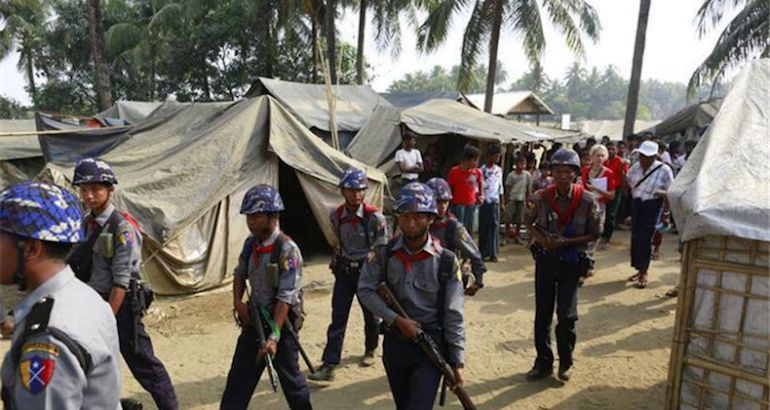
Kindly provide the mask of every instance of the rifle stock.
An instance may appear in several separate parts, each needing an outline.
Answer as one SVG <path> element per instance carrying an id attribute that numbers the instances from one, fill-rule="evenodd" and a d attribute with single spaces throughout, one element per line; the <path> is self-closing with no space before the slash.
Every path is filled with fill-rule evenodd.
<path id="1" fill-rule="evenodd" d="M 260 309 L 258 305 L 250 300 L 249 304 L 252 320 L 257 332 L 258 340 L 261 349 L 265 347 L 266 341 Z M 277 374 L 272 361 L 273 358 L 271 354 L 267 353 L 264 356 L 272 390 L 276 393 L 278 389 L 277 380 Z"/>
<path id="2" fill-rule="evenodd" d="M 421 349 L 432 363 L 438 368 L 445 380 L 449 385 L 457 385 L 457 380 L 453 370 L 442 355 L 438 346 L 430 336 L 419 330 L 417 338 L 414 342 L 418 344 Z M 381 282 L 377 288 L 377 293 L 386 303 L 390 307 L 400 316 L 409 320 L 409 318 L 402 306 L 398 302 L 393 294 L 385 282 Z M 459 386 L 452 391 L 460 401 L 465 410 L 476 410 L 476 407 L 463 387 Z"/>

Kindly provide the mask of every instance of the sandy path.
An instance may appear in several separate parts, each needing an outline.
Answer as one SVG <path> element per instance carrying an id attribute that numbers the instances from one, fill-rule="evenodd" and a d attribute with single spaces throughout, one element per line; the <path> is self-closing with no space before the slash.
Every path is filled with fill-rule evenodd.
<path id="1" fill-rule="evenodd" d="M 650 286 L 645 290 L 636 290 L 626 284 L 625 279 L 633 273 L 628 263 L 628 232 L 618 232 L 611 250 L 598 253 L 597 273 L 580 291 L 576 368 L 572 381 L 565 385 L 553 379 L 528 384 L 524 378 L 534 359 L 533 335 L 534 295 L 532 258 L 525 248 L 513 245 L 504 246 L 502 262 L 489 265 L 485 289 L 466 302 L 468 356 L 465 373 L 469 392 L 480 409 L 520 408 L 525 409 L 662 408 L 676 301 L 662 295 L 678 279 L 679 266 L 675 236 L 666 236 L 663 248 L 663 259 L 652 264 Z M 238 332 L 232 322 L 230 293 L 224 290 L 187 298 L 164 299 L 155 304 L 147 323 L 158 353 L 169 369 L 184 409 L 214 409 L 218 407 Z M 360 368 L 356 363 L 363 350 L 362 318 L 355 305 L 343 354 L 343 362 L 336 373 L 337 380 L 331 387 L 311 389 L 314 407 L 321 409 L 393 408 L 381 361 L 371 368 Z M 305 281 L 318 289 L 307 293 L 306 307 L 308 318 L 301 337 L 311 358 L 320 360 L 330 316 L 330 294 L 331 276 L 326 269 L 327 259 L 319 256 L 307 264 Z M 282 394 L 271 393 L 265 375 L 252 401 L 252 409 L 285 409 L 286 405 Z M 123 395 L 141 399 L 151 409 L 151 399 L 134 380 L 124 365 Z M 450 392 L 447 408 L 462 408 Z M 3 353 L 9 346 L 5 340 L 0 346 Z"/>

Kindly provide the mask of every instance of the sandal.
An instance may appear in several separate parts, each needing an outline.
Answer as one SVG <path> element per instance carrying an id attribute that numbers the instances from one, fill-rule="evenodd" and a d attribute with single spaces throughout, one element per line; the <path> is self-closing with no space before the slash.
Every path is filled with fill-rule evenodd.
<path id="1" fill-rule="evenodd" d="M 665 296 L 673 298 L 678 296 L 678 288 L 675 287 L 670 289 L 665 293 Z"/>
<path id="2" fill-rule="evenodd" d="M 646 276 L 640 276 L 634 285 L 637 289 L 642 289 L 646 288 L 648 283 L 647 278 Z"/>
<path id="3" fill-rule="evenodd" d="M 660 252 L 658 251 L 654 251 L 651 255 L 651 260 L 659 260 L 660 258 Z"/>
<path id="4" fill-rule="evenodd" d="M 627 279 L 627 282 L 636 282 L 639 278 L 640 274 L 638 273 L 635 274 L 631 276 Z"/>

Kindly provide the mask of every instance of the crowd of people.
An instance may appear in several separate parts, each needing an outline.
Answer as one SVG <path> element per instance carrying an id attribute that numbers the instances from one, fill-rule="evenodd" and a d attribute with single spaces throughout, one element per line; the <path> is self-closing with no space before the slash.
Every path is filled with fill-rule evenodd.
<path id="1" fill-rule="evenodd" d="M 247 192 L 240 207 L 250 234 L 245 240 L 233 280 L 233 315 L 241 329 L 221 400 L 222 409 L 246 409 L 263 372 L 267 370 L 274 390 L 279 382 L 291 409 L 312 409 L 308 381 L 299 368 L 300 353 L 312 371 L 308 377 L 314 383 L 332 383 L 339 364 L 353 298 L 358 297 L 364 319 L 365 344 L 360 365 L 372 366 L 382 333 L 382 359 L 394 402 L 399 409 L 431 409 L 440 388 L 449 388 L 464 401 L 465 326 L 464 300 L 483 289 L 487 262 L 499 262 L 501 238 L 529 244 L 535 263 L 535 361 L 526 378 L 532 381 L 552 376 L 556 359 L 551 347 L 551 327 L 555 309 L 559 380 L 566 382 L 572 377 L 576 331 L 578 287 L 592 274 L 594 251 L 608 249 L 614 232 L 630 216 L 632 281 L 637 288 L 646 288 L 650 260 L 659 255 L 660 234 L 675 229 L 665 202 L 667 188 L 691 154 L 694 143 L 664 145 L 650 133 L 621 142 L 587 140 L 568 149 L 554 143 L 539 159 L 526 145 L 513 155 L 513 169 L 505 173 L 500 145 L 464 146 L 459 163 L 449 169 L 443 180 L 434 153 L 423 157 L 416 147 L 414 136 L 407 135 L 395 158 L 400 171 L 394 234 L 381 211 L 363 201 L 369 178 L 361 169 L 349 168 L 339 180 L 341 204 L 328 215 L 338 240 L 330 265 L 334 278 L 331 321 L 319 369 L 315 369 L 299 343 L 298 333 L 303 326 L 302 253 L 296 243 L 279 229 L 283 200 L 274 186 L 258 185 Z M 28 294 L 13 310 L 14 326 L 4 322 L 3 331 L 14 335 L 2 367 L 3 401 L 8 408 L 139 408 L 140 404 L 120 399 L 119 353 L 160 410 L 179 408 L 172 381 L 155 352 L 140 317 L 153 298 L 140 281 L 141 233 L 135 221 L 110 203 L 118 180 L 107 163 L 89 158 L 79 162 L 72 177 L 87 211 L 84 216 L 78 199 L 57 185 L 33 181 L 14 185 L 0 193 L 0 283 L 17 286 Z"/>

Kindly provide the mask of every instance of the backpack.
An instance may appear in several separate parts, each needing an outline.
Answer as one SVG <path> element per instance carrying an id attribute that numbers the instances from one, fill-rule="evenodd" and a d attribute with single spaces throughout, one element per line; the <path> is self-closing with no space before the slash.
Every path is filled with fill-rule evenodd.
<path id="1" fill-rule="evenodd" d="M 337 218 L 337 237 L 339 242 L 340 250 L 344 246 L 342 245 L 341 226 L 342 216 L 345 205 L 344 204 L 339 206 L 335 210 L 335 214 Z M 375 207 L 364 203 L 363 207 L 364 215 L 362 221 L 368 225 L 369 221 L 369 217 L 379 210 Z M 371 243 L 370 234 L 367 226 L 365 238 L 366 238 L 366 243 L 367 249 L 371 249 Z"/>
<path id="2" fill-rule="evenodd" d="M 305 316 L 304 305 L 304 293 L 302 288 L 300 288 L 298 294 L 298 302 L 290 307 L 289 315 L 289 319 L 292 323 L 295 331 L 299 331 L 303 325 Z M 270 255 L 269 264 L 280 267 L 280 258 L 284 243 L 291 240 L 290 237 L 282 232 L 281 231 L 273 244 L 273 249 Z M 252 237 L 244 243 L 245 258 L 247 261 L 251 259 L 255 237 Z M 281 272 L 279 268 L 277 272 Z"/>
<path id="3" fill-rule="evenodd" d="M 137 236 L 136 240 L 141 244 L 141 236 L 142 232 L 140 224 L 128 213 L 116 209 L 101 229 L 94 230 L 91 235 L 82 243 L 74 249 L 68 258 L 67 262 L 71 267 L 77 278 L 85 283 L 89 282 L 91 277 L 92 257 L 92 250 L 99 236 L 103 232 L 111 233 L 113 240 L 113 249 L 115 248 L 119 224 L 124 220 L 128 222 L 134 229 Z"/>

